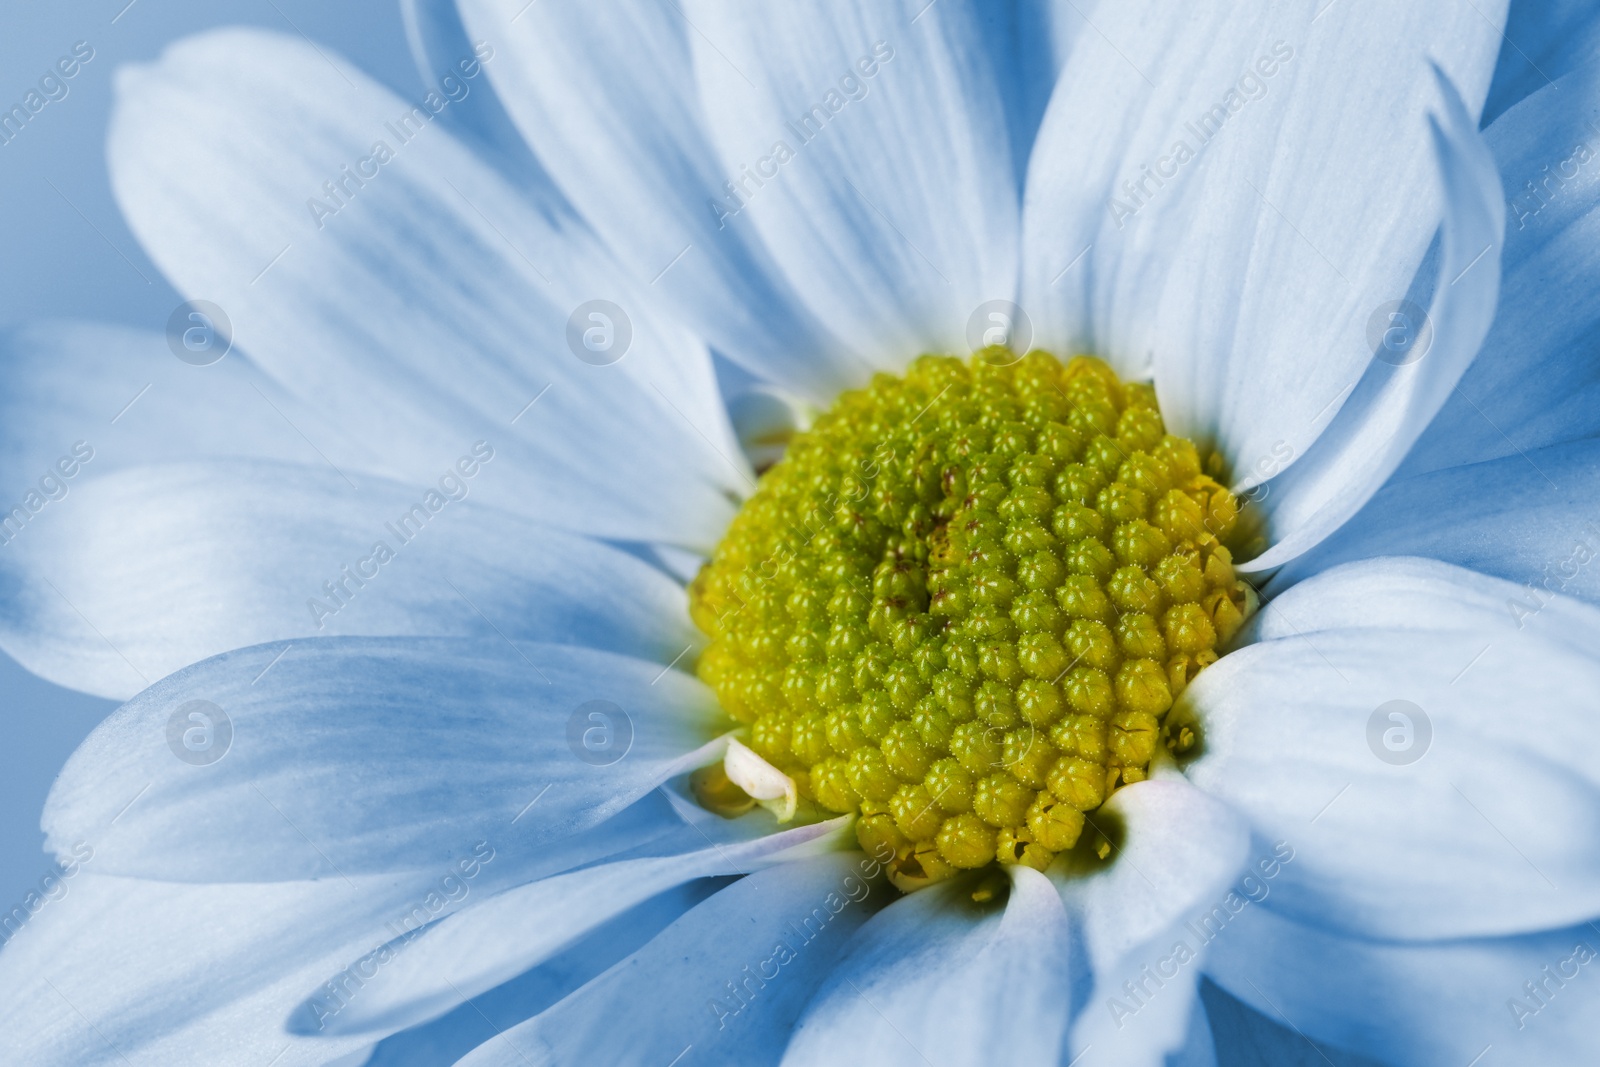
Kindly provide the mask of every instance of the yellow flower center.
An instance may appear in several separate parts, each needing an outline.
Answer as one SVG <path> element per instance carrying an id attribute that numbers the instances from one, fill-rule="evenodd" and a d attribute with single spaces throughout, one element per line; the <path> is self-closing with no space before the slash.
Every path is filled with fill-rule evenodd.
<path id="1" fill-rule="evenodd" d="M 845 393 L 767 472 L 690 588 L 691 616 L 710 639 L 697 670 L 731 716 L 749 726 L 749 748 L 794 780 L 801 798 L 833 813 L 859 812 L 856 835 L 871 854 L 894 852 L 890 878 L 905 891 L 996 862 L 1043 867 L 1079 841 L 1086 817 L 1121 785 L 1142 780 L 1159 745 L 1182 752 L 1194 736 L 1163 724 L 1174 699 L 1237 630 L 1255 604 L 1224 545 L 1237 519 L 1237 500 L 1205 470 L 1194 443 L 1166 434 L 1152 388 L 1120 379 L 1098 360 L 989 349 L 970 360 L 922 356 L 903 378 L 880 374 L 864 389 Z"/>

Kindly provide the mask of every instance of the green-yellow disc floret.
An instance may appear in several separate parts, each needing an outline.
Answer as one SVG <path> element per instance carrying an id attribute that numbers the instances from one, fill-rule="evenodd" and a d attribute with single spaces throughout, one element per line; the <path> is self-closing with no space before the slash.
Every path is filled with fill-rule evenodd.
<path id="1" fill-rule="evenodd" d="M 1193 740 L 1187 729 L 1167 737 L 1163 719 L 1178 694 L 1239 628 L 1254 603 L 1224 544 L 1238 517 L 1235 497 L 1208 474 L 1193 443 L 1167 434 L 1150 386 L 1123 382 L 1099 360 L 990 350 L 970 360 L 924 356 L 901 378 L 879 373 L 867 388 L 845 393 L 767 472 L 690 588 L 692 618 L 710 638 L 697 669 L 730 715 L 749 726 L 749 747 L 794 779 L 802 796 L 835 813 L 859 812 L 856 835 L 874 855 L 894 849 L 890 878 L 905 890 L 999 861 L 1043 868 L 1078 841 L 1086 816 L 1121 785 L 1142 780 L 1159 743 L 1180 750 Z"/>

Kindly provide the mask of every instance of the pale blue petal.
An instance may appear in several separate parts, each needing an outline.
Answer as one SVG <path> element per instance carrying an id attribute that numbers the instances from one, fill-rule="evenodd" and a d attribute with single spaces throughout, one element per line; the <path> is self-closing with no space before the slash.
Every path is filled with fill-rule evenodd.
<path id="1" fill-rule="evenodd" d="M 294 1035 L 285 1026 L 310 989 L 321 988 L 324 1021 L 361 1002 L 367 983 L 382 969 L 384 944 L 529 877 L 640 848 L 640 843 L 682 829 L 670 804 L 641 803 L 578 839 L 543 844 L 532 861 L 482 840 L 452 863 L 382 874 L 262 883 L 185 884 L 105 875 L 99 838 L 74 842 L 52 895 L 31 919 L 10 920 L 0 968 L 0 1054 L 9 1062 L 39 1065 L 204 1063 L 260 1067 L 263 1048 L 291 1065 L 325 1064 L 348 1051 L 359 1059 L 375 1036 L 335 1037 L 330 1026 Z M 613 940 L 634 936 L 623 955 L 666 921 L 639 929 L 640 916 L 631 914 L 586 942 L 603 954 Z M 557 964 L 541 980 L 557 989 L 552 1001 L 589 977 L 568 961 Z M 693 900 L 678 900 L 679 912 Z"/>
<path id="2" fill-rule="evenodd" d="M 326 1003 L 353 1012 L 372 991 L 372 971 L 350 961 L 377 948 L 420 909 L 444 917 L 494 891 L 493 860 L 468 878 L 452 867 L 394 876 L 257 884 L 186 885 L 95 875 L 95 856 L 80 848 L 89 857 L 62 880 L 63 892 L 14 936 L 0 958 L 0 1056 L 32 1067 L 184 1063 L 262 1067 L 262 1050 L 293 1066 L 325 1064 L 348 1050 L 359 1058 L 374 1036 L 338 1037 L 332 1027 L 298 1036 L 284 1027 L 305 990 L 330 979 L 339 999 L 324 986 Z M 416 1060 L 397 1059 L 386 1043 L 372 1062 L 384 1065 L 450 1062 L 484 1039 L 495 1023 L 507 1028 L 556 1001 L 640 945 L 707 894 L 707 887 L 668 892 L 608 923 L 545 966 L 461 1008 L 477 1025 L 466 1040 L 439 1039 L 455 1055 Z"/>
<path id="3" fill-rule="evenodd" d="M 132 230 L 181 292 L 215 301 L 231 316 L 235 341 L 290 391 L 385 457 L 387 471 L 405 480 L 425 480 L 476 440 L 485 439 L 506 457 L 509 477 L 488 496 L 505 508 L 604 536 L 708 545 L 720 534 L 749 478 L 736 452 L 705 347 L 656 311 L 644 285 L 631 283 L 579 222 L 553 209 L 539 210 L 441 129 L 431 129 L 397 97 L 298 40 L 252 30 L 218 30 L 178 42 L 154 65 L 122 70 L 108 148 L 113 189 Z M 617 304 L 631 324 L 631 343 L 617 363 L 600 367 L 576 355 L 588 318 L 580 306 L 597 298 Z M 623 343 L 622 322 L 612 310 L 611 345 Z M 407 114 L 420 133 L 399 126 Z"/>
<path id="4" fill-rule="evenodd" d="M 684 320 L 730 358 L 784 384 L 811 391 L 822 401 L 825 384 L 859 368 L 823 323 L 803 309 L 759 239 L 746 227 L 727 225 L 712 208 L 716 197 L 727 195 L 721 184 L 740 175 L 724 173 L 708 134 L 691 58 L 691 27 L 679 9 L 645 0 L 614 0 L 582 7 L 517 0 L 461 0 L 461 13 L 472 36 L 491 45 L 503 61 L 489 64 L 489 74 L 519 129 L 568 198 L 634 276 L 664 294 Z"/>
<path id="5" fill-rule="evenodd" d="M 920 351 L 968 353 L 968 321 L 985 301 L 1015 299 L 1018 249 L 1018 189 L 1011 173 L 1008 129 L 993 66 L 985 53 L 975 5 L 965 0 L 858 3 L 853 0 L 793 0 L 775 8 L 692 0 L 683 11 L 702 32 L 691 36 L 695 69 L 710 132 L 725 171 L 738 176 L 742 165 L 773 173 L 730 224 L 757 232 L 804 303 L 869 366 L 900 370 Z M 796 158 L 767 166 L 776 137 L 789 146 Z M 832 392 L 861 380 L 835 380 Z"/>
<path id="6" fill-rule="evenodd" d="M 351 957 L 385 940 L 384 925 L 403 914 L 427 892 L 416 880 L 377 876 L 252 884 L 197 885 L 112 877 L 97 872 L 97 852 L 64 883 L 66 897 L 46 905 L 0 952 L 0 1060 L 30 1067 L 111 1067 L 204 1064 L 208 1067 L 258 1067 L 278 1054 L 276 1066 L 311 1067 L 371 1043 L 371 1037 L 309 1039 L 289 1036 L 282 1023 L 309 986 L 321 981 Z"/>
<path id="7" fill-rule="evenodd" d="M 546 1009 L 631 954 L 670 924 L 725 884 L 725 880 L 710 879 L 693 882 L 653 898 L 617 917 L 547 962 L 489 992 L 475 996 L 435 1022 L 390 1036 L 379 1044 L 369 1067 L 432 1067 L 453 1063 L 477 1046 Z"/>
<path id="8" fill-rule="evenodd" d="M 1509 934 L 1568 924 L 1600 912 L 1600 770 L 1578 739 L 1591 727 L 1600 686 L 1600 609 L 1557 597 L 1521 629 L 1506 605 L 1520 587 L 1435 561 L 1400 557 L 1349 564 L 1315 576 L 1268 603 L 1246 630 L 1247 644 L 1201 674 L 1171 714 L 1198 713 L 1204 753 L 1186 771 L 1197 785 L 1247 816 L 1258 836 L 1288 842 L 1295 854 L 1274 886 L 1275 908 L 1301 921 L 1362 936 L 1410 940 Z"/>
<path id="9" fill-rule="evenodd" d="M 1352 394 L 1306 455 L 1270 481 L 1261 502 L 1271 548 L 1239 567 L 1242 574 L 1262 573 L 1289 561 L 1327 537 L 1368 501 L 1397 467 L 1447 399 L 1476 354 L 1494 315 L 1505 208 L 1495 164 L 1453 86 L 1440 75 L 1440 89 L 1445 101 L 1442 117 L 1431 125 L 1445 192 L 1445 215 L 1435 277 L 1423 278 L 1434 290 L 1426 318 L 1431 322 L 1430 345 L 1416 360 L 1396 366 L 1382 358 L 1373 360 Z M 1251 470 L 1240 481 L 1247 484 L 1264 480 Z"/>
<path id="10" fill-rule="evenodd" d="M 769 386 L 753 385 L 732 393 L 728 399 L 730 418 L 745 454 L 754 469 L 764 471 L 781 459 L 789 442 L 796 433 L 808 427 L 819 411 L 800 398 Z"/>
<path id="11" fill-rule="evenodd" d="M 228 457 L 259 458 L 326 466 L 311 441 L 359 457 L 351 474 L 381 465 L 381 457 L 365 454 L 360 445 L 301 406 L 237 350 L 211 366 L 197 367 L 178 360 L 162 334 L 96 323 L 45 320 L 0 333 L 0 371 L 7 385 L 0 397 L 0 473 L 13 497 L 2 501 L 6 512 L 23 503 L 29 489 L 40 493 L 34 517 L 71 509 L 72 491 L 86 478 L 149 463 Z M 5 540 L 28 522 L 11 513 Z"/>
<path id="12" fill-rule="evenodd" d="M 1479 356 L 1398 473 L 1400 477 L 1449 466 L 1513 455 L 1600 432 L 1600 352 L 1593 341 L 1600 318 L 1600 290 L 1591 281 L 1600 269 L 1600 131 L 1593 117 L 1600 104 L 1600 69 L 1589 67 L 1537 92 L 1498 119 L 1484 134 L 1498 162 L 1508 202 L 1501 296 L 1497 316 Z"/>
<path id="13" fill-rule="evenodd" d="M 1022 306 L 1035 319 L 1037 343 L 1060 352 L 1090 351 L 1111 361 L 1124 374 L 1152 376 L 1171 431 L 1222 449 L 1235 477 L 1247 486 L 1262 477 L 1257 464 L 1283 453 L 1302 457 L 1372 359 L 1365 326 L 1379 304 L 1405 296 L 1444 212 L 1427 117 L 1438 106 L 1430 58 L 1439 62 L 1475 112 L 1491 73 L 1504 4 L 1395 4 L 1374 0 L 1317 5 L 1219 1 L 1172 8 L 1156 1 L 1097 5 L 1091 16 L 1095 31 L 1078 34 L 1038 136 L 1025 201 Z M 1226 120 L 1204 141 L 1193 131 L 1218 106 Z M 1199 155 L 1177 165 L 1176 143 Z M 1159 187 L 1142 166 L 1166 170 Z"/>
<path id="14" fill-rule="evenodd" d="M 564 199 L 547 172 L 533 156 L 499 98 L 487 71 L 493 64 L 492 54 L 486 65 L 478 53 L 479 42 L 468 37 L 456 0 L 400 0 L 400 9 L 411 58 L 424 85 L 452 101 L 440 115 L 441 121 L 482 159 L 499 169 L 511 183 L 542 204 L 561 204 Z"/>
<path id="15" fill-rule="evenodd" d="M 1031 868 L 1012 868 L 1011 887 L 1005 903 L 980 906 L 971 901 L 972 881 L 962 878 L 900 899 L 868 922 L 806 1009 L 783 1058 L 784 1067 L 819 1067 L 855 1061 L 880 1065 L 1046 1064 L 1058 1060 L 1070 1018 L 1073 941 L 1068 915 L 1050 880 Z"/>
<path id="16" fill-rule="evenodd" d="M 1388 1063 L 1469 1063 L 1477 1056 L 1485 1063 L 1590 1063 L 1600 1056 L 1600 1038 L 1592 1024 L 1600 1010 L 1600 981 L 1594 980 L 1600 939 L 1591 923 L 1517 937 L 1400 943 L 1362 940 L 1293 921 L 1278 913 L 1269 905 L 1251 909 L 1214 944 L 1207 971 L 1225 989 L 1262 1013 L 1315 1038 Z M 1524 985 L 1532 981 L 1536 997 Z"/>
<path id="17" fill-rule="evenodd" d="M 394 945 L 397 956 L 363 989 L 361 998 L 328 1022 L 327 1031 L 340 1034 L 391 1031 L 425 1022 L 537 965 L 607 921 L 650 898 L 694 879 L 742 874 L 788 860 L 841 848 L 848 821 L 841 819 L 725 844 L 716 844 L 686 828 L 678 843 L 699 849 L 617 861 L 545 878 L 507 891 L 434 924 L 415 937 Z"/>
<path id="18" fill-rule="evenodd" d="M 744 877 L 695 908 L 639 951 L 546 1012 L 484 1044 L 460 1061 L 461 1067 L 523 1067 L 570 1063 L 657 1067 L 691 1051 L 704 1062 L 757 1066 L 777 1063 L 796 1018 L 876 905 L 863 871 L 871 862 L 855 851 L 788 864 Z"/>
<path id="19" fill-rule="evenodd" d="M 1600 497 L 1600 441 L 1585 439 L 1485 462 L 1447 468 L 1392 482 L 1326 542 L 1273 575 L 1263 590 L 1269 597 L 1310 575 L 1345 562 L 1379 556 L 1406 555 L 1437 559 L 1524 585 L 1504 607 L 1512 622 L 1535 613 L 1554 592 L 1600 603 L 1600 516 L 1593 513 L 1593 502 Z"/>
<path id="20" fill-rule="evenodd" d="M 1192 1017 L 1200 1011 L 1195 991 L 1207 946 L 1195 932 L 1226 899 L 1247 857 L 1248 833 L 1240 816 L 1193 787 L 1176 771 L 1158 768 L 1155 778 L 1120 789 L 1092 818 L 1121 841 L 1109 867 L 1052 873 L 1069 913 L 1083 929 L 1094 983 L 1080 1004 L 1064 1059 L 1081 1056 L 1081 1067 L 1158 1066 L 1193 1042 Z"/>
<path id="21" fill-rule="evenodd" d="M 598 648 L 669 663 L 698 643 L 681 586 L 659 570 L 615 548 L 476 502 L 484 486 L 505 475 L 509 458 L 497 454 L 486 463 L 464 449 L 461 469 L 446 460 L 433 484 L 416 488 L 365 475 L 359 492 L 326 466 L 233 462 L 144 467 L 85 479 L 57 511 L 47 511 L 0 555 L 0 645 L 31 670 L 60 684 L 123 699 L 185 665 L 234 648 L 320 636 L 361 635 L 473 636 L 484 642 L 539 640 Z"/>
<path id="22" fill-rule="evenodd" d="M 296 643 L 274 663 L 281 647 L 261 646 L 214 657 L 162 680 L 111 715 L 72 756 L 52 790 L 43 819 L 50 849 L 64 851 L 80 838 L 96 843 L 98 870 L 186 880 L 269 880 L 446 867 L 483 839 L 517 864 L 538 865 L 552 844 L 599 824 L 692 763 L 695 749 L 722 719 L 711 695 L 698 681 L 653 663 L 588 649 L 495 639 L 325 638 Z M 211 703 L 199 711 L 219 723 L 210 732 L 184 708 L 195 699 Z M 204 764 L 226 739 L 216 708 L 231 722 L 231 742 L 219 759 Z"/>
<path id="23" fill-rule="evenodd" d="M 1019 0 L 1011 3 L 974 5 L 974 12 L 981 27 L 980 36 L 987 48 L 1007 123 L 1007 137 L 1012 157 L 1015 183 L 1020 197 L 1038 130 L 1059 73 L 1074 40 L 1082 32 L 1092 32 L 1079 7 L 1061 0 Z"/>

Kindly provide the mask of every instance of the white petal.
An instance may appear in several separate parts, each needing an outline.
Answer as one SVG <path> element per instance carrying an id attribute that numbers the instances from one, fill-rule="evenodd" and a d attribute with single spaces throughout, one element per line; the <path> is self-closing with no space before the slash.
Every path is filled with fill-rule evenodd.
<path id="1" fill-rule="evenodd" d="M 974 905 L 969 879 L 948 883 L 903 897 L 869 921 L 806 1010 L 783 1058 L 786 1067 L 861 1062 L 886 1065 L 1041 1064 L 1058 1060 L 1069 1019 L 1073 989 L 1068 964 L 1074 949 L 1068 916 L 1049 879 L 1029 868 L 1012 868 L 1010 894 L 1003 907 Z"/>
<path id="2" fill-rule="evenodd" d="M 979 35 L 989 53 L 1008 126 L 1008 137 L 1017 189 L 1022 188 L 1037 133 L 1060 70 L 1078 34 L 1092 31 L 1076 6 L 1056 0 L 1022 0 L 1018 3 L 973 5 L 980 25 Z"/>
<path id="3" fill-rule="evenodd" d="M 178 360 L 161 334 L 87 322 L 43 321 L 0 333 L 0 369 L 8 386 L 0 398 L 0 473 L 13 496 L 3 502 L 5 512 L 23 503 L 26 490 L 39 490 L 46 515 L 60 507 L 61 490 L 45 476 L 66 484 L 66 497 L 85 478 L 144 464 L 234 456 L 326 465 L 307 438 L 360 457 L 357 469 L 382 461 L 377 455 L 365 456 L 361 446 L 296 403 L 240 352 L 232 352 L 215 365 L 196 367 Z M 5 534 L 14 535 L 19 524 L 14 513 Z"/>
<path id="4" fill-rule="evenodd" d="M 1524 452 L 1596 433 L 1600 426 L 1595 414 L 1600 394 L 1593 339 L 1600 316 L 1600 293 L 1587 282 L 1600 268 L 1596 252 L 1600 214 L 1600 128 L 1591 117 L 1600 102 L 1600 70 L 1590 67 L 1559 79 L 1503 115 L 1484 133 L 1499 166 L 1508 203 L 1502 290 L 1496 319 L 1479 355 L 1400 471 L 1401 476 Z"/>
<path id="5" fill-rule="evenodd" d="M 729 780 L 771 812 L 782 822 L 787 822 L 794 817 L 798 800 L 797 786 L 794 780 L 736 739 L 730 737 L 724 759 L 724 769 Z"/>
<path id="6" fill-rule="evenodd" d="M 1383 485 L 1447 399 L 1476 354 L 1493 317 L 1499 276 L 1499 257 L 1505 210 L 1495 164 L 1459 97 L 1441 73 L 1441 87 L 1446 103 L 1441 121 L 1432 126 L 1445 192 L 1445 214 L 1432 301 L 1426 315 L 1431 324 L 1430 345 L 1415 361 L 1398 366 L 1375 358 L 1353 393 L 1315 443 L 1310 453 L 1270 482 L 1264 504 L 1272 546 L 1238 568 L 1244 573 L 1261 573 L 1283 564 L 1323 540 L 1358 510 Z M 1415 342 L 1419 324 L 1402 317 L 1408 341 Z M 1259 481 L 1258 471 L 1249 473 L 1246 481 Z M 1393 356 L 1404 361 L 1410 351 Z"/>
<path id="7" fill-rule="evenodd" d="M 351 955 L 384 941 L 383 924 L 409 907 L 427 892 L 413 879 L 366 877 L 261 884 L 189 885 L 105 876 L 95 871 L 98 852 L 65 885 L 65 897 L 48 905 L 0 953 L 0 1059 L 33 1067 L 186 1064 L 257 1067 L 278 1054 L 277 1066 L 314 1067 L 370 1043 L 370 1037 L 304 1039 L 286 1033 L 283 1022 L 308 985 L 323 979 Z"/>
<path id="8" fill-rule="evenodd" d="M 723 845 L 699 838 L 700 850 L 621 860 L 558 875 L 512 889 L 433 924 L 417 934 L 391 942 L 394 956 L 348 1007 L 329 1018 L 321 1032 L 344 1034 L 399 1030 L 435 1018 L 545 960 L 599 926 L 645 900 L 696 878 L 743 874 L 810 853 L 838 850 L 846 820 L 831 821 Z M 312 1019 L 316 1013 L 301 1012 L 299 1019 Z M 693 830 L 678 836 L 692 841 Z"/>
<path id="9" fill-rule="evenodd" d="M 1093 818 L 1106 831 L 1120 824 L 1121 845 L 1110 867 L 1056 879 L 1069 913 L 1083 925 L 1094 982 L 1072 1031 L 1067 1057 L 1082 1055 L 1082 1065 L 1162 1064 L 1165 1056 L 1188 1043 L 1191 1015 L 1199 1011 L 1195 990 L 1207 943 L 1200 935 L 1220 908 L 1226 921 L 1231 882 L 1245 862 L 1249 839 L 1239 817 L 1171 771 L 1118 791 Z"/>
<path id="10" fill-rule="evenodd" d="M 449 1014 L 433 1022 L 395 1034 L 380 1043 L 373 1067 L 432 1067 L 452 1063 L 486 1041 L 555 1004 L 631 954 L 726 883 L 709 879 L 686 884 L 661 894 L 633 908 L 589 934 L 547 962 L 490 991 L 463 1001 Z"/>
<path id="11" fill-rule="evenodd" d="M 98 870 L 186 880 L 266 880 L 446 866 L 473 841 L 489 838 L 517 863 L 538 861 L 551 843 L 596 826 L 694 761 L 694 748 L 718 718 L 713 698 L 698 682 L 656 664 L 593 650 L 499 639 L 323 638 L 297 643 L 274 664 L 279 648 L 265 646 L 219 655 L 162 680 L 111 715 L 72 756 L 52 790 L 43 819 L 49 847 L 61 854 L 79 839 L 95 842 Z"/>
<path id="12" fill-rule="evenodd" d="M 635 954 L 548 1011 L 490 1041 L 459 1062 L 462 1067 L 525 1067 L 527 1062 L 657 1066 L 691 1050 L 707 1063 L 775 1063 L 797 1015 L 873 908 L 867 881 L 857 871 L 871 863 L 856 852 L 790 863 L 743 878 L 698 906 Z"/>
<path id="13" fill-rule="evenodd" d="M 1443 469 L 1391 483 L 1327 541 L 1274 574 L 1264 589 L 1269 597 L 1310 575 L 1344 562 L 1380 556 L 1403 555 L 1432 558 L 1533 587 L 1518 591 L 1513 619 L 1532 612 L 1552 592 L 1600 603 L 1600 567 L 1593 562 L 1600 553 L 1600 529 L 1589 516 L 1591 504 L 1600 494 L 1600 442 L 1585 439 L 1491 461 Z"/>
<path id="14" fill-rule="evenodd" d="M 1310 1036 L 1389 1063 L 1468 1063 L 1477 1056 L 1484 1062 L 1553 1063 L 1593 1062 L 1600 1050 L 1592 1022 L 1600 1008 L 1600 984 L 1595 973 L 1600 938 L 1591 924 L 1509 938 L 1412 943 L 1366 941 L 1298 923 L 1276 914 L 1270 907 L 1254 908 L 1214 944 L 1207 968 L 1214 980 L 1270 1018 Z M 1536 1000 L 1523 983 L 1545 984 Z"/>
<path id="15" fill-rule="evenodd" d="M 807 305 L 869 365 L 899 369 L 921 351 L 967 352 L 968 321 L 986 300 L 1015 298 L 1018 210 L 1005 115 L 972 5 L 960 0 L 932 6 L 914 1 L 860 5 L 849 0 L 799 0 L 771 9 L 708 0 L 686 4 L 685 13 L 702 32 L 691 39 L 704 108 L 725 170 L 738 182 L 748 166 L 767 180 L 757 189 L 752 183 L 732 227 L 754 227 Z M 779 164 L 777 141 L 795 157 Z"/>
<path id="16" fill-rule="evenodd" d="M 1128 374 L 1153 374 L 1164 414 L 1173 431 L 1219 447 L 1244 483 L 1277 443 L 1301 457 L 1372 356 L 1365 325 L 1378 304 L 1404 296 L 1438 224 L 1442 207 L 1426 118 L 1436 96 L 1428 59 L 1436 57 L 1469 102 L 1481 101 L 1490 75 L 1503 5 L 1348 3 L 1283 5 L 1259 1 L 1190 4 L 1176 18 L 1167 4 L 1136 2 L 1101 6 L 1091 15 L 1096 32 L 1077 36 L 1036 145 L 1025 202 L 1023 305 L 1039 324 L 1040 343 L 1066 352 L 1085 346 Z M 1198 156 L 1179 166 L 1174 147 L 1181 140 Z M 1160 187 L 1144 176 L 1143 165 L 1168 171 Z M 1204 140 L 1194 132 L 1209 114 L 1213 132 Z M 1131 199 L 1123 183 L 1139 181 L 1146 191 Z M 1135 213 L 1114 212 L 1113 197 Z M 1217 130 L 1213 105 L 1226 116 Z"/>
<path id="17" fill-rule="evenodd" d="M 113 189 L 133 231 L 181 291 L 215 301 L 231 316 L 235 341 L 289 390 L 383 454 L 390 472 L 421 479 L 476 440 L 485 439 L 505 455 L 513 475 L 493 496 L 504 507 L 607 536 L 708 545 L 718 536 L 748 478 L 737 456 L 704 347 L 654 313 L 641 287 L 630 284 L 573 219 L 535 210 L 496 174 L 396 97 L 351 70 L 342 75 L 308 44 L 256 31 L 223 29 L 179 42 L 154 66 L 123 71 L 109 144 Z M 594 299 L 611 301 L 631 323 L 631 344 L 615 365 L 598 366 L 579 358 L 569 341 L 593 329 L 595 345 L 621 346 L 626 331 L 612 309 L 610 333 L 581 306 Z"/>
<path id="18" fill-rule="evenodd" d="M 439 115 L 440 121 L 480 157 L 498 168 L 513 184 L 542 203 L 559 204 L 563 198 L 544 169 L 537 162 L 506 111 L 487 72 L 495 57 L 489 50 L 487 62 L 477 46 L 487 43 L 469 38 L 455 0 L 399 0 L 408 49 L 424 85 L 452 101 Z"/>
<path id="19" fill-rule="evenodd" d="M 605 649 L 668 663 L 699 642 L 687 615 L 682 587 L 660 571 L 618 549 L 476 503 L 477 491 L 503 473 L 503 456 L 484 463 L 467 451 L 468 478 L 447 461 L 434 485 L 413 489 L 367 475 L 359 492 L 327 468 L 244 462 L 143 467 L 89 480 L 37 519 L 0 556 L 0 577 L 11 590 L 0 611 L 0 644 L 32 670 L 63 685 L 124 698 L 185 665 L 234 648 L 323 635 L 475 636 L 484 641 L 540 640 Z"/>
<path id="20" fill-rule="evenodd" d="M 568 198 L 635 276 L 662 293 L 696 330 L 733 359 L 783 383 L 809 389 L 817 400 L 830 400 L 824 384 L 860 370 L 822 324 L 804 309 L 760 242 L 748 229 L 724 224 L 711 207 L 728 178 L 707 135 L 690 53 L 693 30 L 680 9 L 643 0 L 614 0 L 582 7 L 508 0 L 461 0 L 461 11 L 474 38 L 490 44 L 502 61 L 489 63 L 489 73 L 516 124 Z"/>
<path id="21" fill-rule="evenodd" d="M 808 428 L 819 411 L 796 396 L 770 387 L 752 386 L 729 397 L 728 406 L 731 420 L 745 454 L 754 470 L 764 471 L 780 459 L 794 434 Z"/>
<path id="22" fill-rule="evenodd" d="M 1275 890 L 1275 908 L 1301 921 L 1370 937 L 1417 939 L 1506 934 L 1562 925 L 1600 913 L 1600 770 L 1573 738 L 1583 735 L 1600 699 L 1600 610 L 1558 597 L 1522 627 L 1506 606 L 1521 590 L 1509 583 L 1432 561 L 1390 557 L 1336 568 L 1299 584 L 1266 606 L 1250 626 L 1251 643 L 1205 671 L 1179 702 L 1199 712 L 1205 752 L 1187 771 L 1198 785 L 1247 815 L 1259 836 L 1287 841 L 1296 853 Z"/>

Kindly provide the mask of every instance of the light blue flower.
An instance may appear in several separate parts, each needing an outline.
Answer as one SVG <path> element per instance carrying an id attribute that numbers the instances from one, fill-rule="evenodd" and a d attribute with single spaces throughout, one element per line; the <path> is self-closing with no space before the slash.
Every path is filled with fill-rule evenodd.
<path id="1" fill-rule="evenodd" d="M 1505 5 L 1282 2 L 1012 6 L 798 0 L 780 6 L 465 0 L 407 8 L 428 97 L 407 101 L 306 39 L 237 29 L 204 33 L 121 75 L 108 157 L 127 224 L 180 292 L 224 311 L 181 309 L 167 337 L 85 324 L 44 324 L 9 336 L 0 466 L 31 491 L 4 527 L 0 645 L 39 675 L 126 702 L 68 761 L 43 813 L 49 848 L 75 866 L 65 898 L 17 921 L 0 956 L 0 1046 L 11 1063 L 358 1064 L 387 1036 L 446 1016 L 501 1030 L 469 1054 L 442 1028 L 413 1035 L 419 1063 L 1214 1063 L 1200 976 L 1304 1035 L 1396 1063 L 1570 1062 L 1593 1056 L 1600 882 L 1600 780 L 1586 730 L 1600 684 L 1596 380 L 1587 357 L 1600 76 L 1575 60 L 1592 19 L 1514 24 L 1534 50 L 1496 68 Z M 894 897 L 842 821 L 782 827 L 764 810 L 726 821 L 695 806 L 683 778 L 720 754 L 728 721 L 684 666 L 698 644 L 682 586 L 719 538 L 791 419 L 923 351 L 967 352 L 972 316 L 997 299 L 1021 305 L 1038 348 L 1091 352 L 1154 384 L 1170 427 L 1222 453 L 1259 521 L 1260 554 L 1240 566 L 1271 597 L 1230 652 L 1183 693 L 1205 750 L 1115 794 L 1105 808 L 1126 829 L 1116 861 L 1090 874 L 1014 868 L 1003 907 L 975 908 L 964 883 Z"/>

